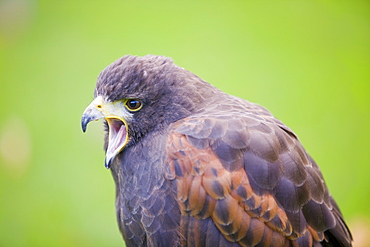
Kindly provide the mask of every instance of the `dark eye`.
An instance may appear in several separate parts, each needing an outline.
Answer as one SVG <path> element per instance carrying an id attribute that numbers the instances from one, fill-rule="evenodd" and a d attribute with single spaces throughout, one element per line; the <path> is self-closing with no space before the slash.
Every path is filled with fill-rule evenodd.
<path id="1" fill-rule="evenodd" d="M 137 99 L 128 99 L 125 104 L 128 109 L 128 110 L 133 111 L 137 111 L 141 109 L 142 105 L 141 101 Z"/>

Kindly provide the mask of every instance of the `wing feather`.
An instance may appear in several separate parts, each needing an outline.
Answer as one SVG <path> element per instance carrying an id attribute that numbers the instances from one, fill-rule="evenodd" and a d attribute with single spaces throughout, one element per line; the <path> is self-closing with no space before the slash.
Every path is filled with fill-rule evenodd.
<path id="1" fill-rule="evenodd" d="M 332 205 L 330 196 L 318 167 L 306 152 L 293 132 L 287 127 L 262 110 L 263 116 L 230 113 L 229 117 L 209 113 L 209 117 L 199 116 L 190 117 L 174 124 L 167 140 L 167 178 L 174 182 L 182 216 L 182 230 L 185 236 L 192 236 L 185 243 L 212 244 L 218 246 L 225 241 L 245 246 L 267 245 L 276 246 L 293 246 L 305 243 L 312 244 L 327 240 L 325 236 L 330 234 L 331 228 L 345 246 L 350 246 L 351 238 L 337 207 Z M 192 233 L 194 225 L 200 225 L 205 237 L 197 237 Z"/>

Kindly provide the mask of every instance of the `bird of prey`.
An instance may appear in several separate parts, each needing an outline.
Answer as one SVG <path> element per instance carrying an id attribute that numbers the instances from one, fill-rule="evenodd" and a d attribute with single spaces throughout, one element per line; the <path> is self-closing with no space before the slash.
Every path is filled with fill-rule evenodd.
<path id="1" fill-rule="evenodd" d="M 106 133 L 105 142 L 105 167 L 111 170 L 116 186 L 116 212 L 119 228 L 127 246 L 339 246 L 352 246 L 352 237 L 339 209 L 329 192 L 319 168 L 303 147 L 295 133 L 264 108 L 248 101 L 225 93 L 185 69 L 174 64 L 171 59 L 163 56 L 146 55 L 142 57 L 127 55 L 115 61 L 101 72 L 97 80 L 94 99 L 84 112 L 82 118 L 82 128 L 85 133 L 89 121 L 104 119 Z"/>

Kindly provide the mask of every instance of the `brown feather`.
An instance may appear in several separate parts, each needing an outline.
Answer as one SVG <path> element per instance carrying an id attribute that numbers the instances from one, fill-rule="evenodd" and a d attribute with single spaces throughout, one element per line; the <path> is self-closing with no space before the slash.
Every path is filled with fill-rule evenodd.
<path id="1" fill-rule="evenodd" d="M 253 246 L 261 241 L 265 244 L 271 243 L 274 238 L 274 245 L 280 246 L 292 241 L 291 244 L 303 242 L 323 241 L 323 234 L 326 229 L 332 227 L 332 221 L 330 209 L 323 205 L 311 206 L 307 204 L 311 198 L 323 202 L 325 191 L 323 183 L 315 168 L 311 168 L 309 160 L 294 136 L 280 129 L 273 130 L 265 124 L 259 124 L 248 119 L 256 127 L 254 131 L 244 131 L 252 135 L 238 135 L 233 132 L 224 131 L 225 135 L 229 132 L 229 137 L 218 139 L 202 139 L 212 134 L 208 127 L 203 132 L 200 127 L 205 121 L 201 117 L 198 125 L 194 124 L 195 119 L 191 118 L 189 126 L 186 121 L 181 122 L 180 129 L 172 128 L 177 131 L 171 133 L 168 139 L 167 152 L 170 158 L 168 163 L 177 184 L 177 192 L 181 197 L 183 203 L 187 205 L 186 212 L 191 217 L 206 219 L 210 217 L 224 238 L 231 242 L 237 242 L 244 246 Z M 306 222 L 303 217 L 304 206 L 321 211 L 317 213 L 324 216 L 324 223 L 310 221 Z M 177 163 L 182 163 L 181 169 L 180 176 L 176 174 Z M 279 133 L 275 139 L 265 136 L 274 132 Z M 317 196 L 311 197 L 311 191 L 319 190 Z M 223 127 L 218 127 L 220 132 L 228 124 L 223 119 L 224 123 Z M 234 138 L 236 143 L 232 145 L 233 136 L 237 136 L 243 139 Z M 189 135 L 193 127 L 195 131 L 194 136 Z M 240 160 L 244 160 L 244 167 L 239 165 Z M 187 186 L 188 181 L 193 183 L 192 187 Z M 217 126 L 212 119 L 212 126 Z M 224 155 L 234 153 L 231 157 Z M 185 129 L 186 134 L 180 132 Z M 309 219 L 313 216 L 305 215 Z"/>

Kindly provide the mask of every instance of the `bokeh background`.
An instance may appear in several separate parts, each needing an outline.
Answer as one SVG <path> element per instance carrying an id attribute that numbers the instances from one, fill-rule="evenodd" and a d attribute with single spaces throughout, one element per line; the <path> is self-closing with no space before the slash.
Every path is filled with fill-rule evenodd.
<path id="1" fill-rule="evenodd" d="M 82 133 L 80 125 L 81 114 L 92 99 L 96 79 L 100 71 L 116 59 L 126 54 L 141 55 L 150 54 L 165 55 L 173 58 L 177 64 L 191 71 L 226 92 L 258 103 L 266 107 L 297 133 L 307 150 L 320 165 L 330 191 L 338 203 L 356 239 L 356 246 L 369 246 L 366 239 L 369 235 L 370 169 L 370 1 L 364 1 L 122 1 L 96 1 L 0 0 L 0 246 L 123 246 L 115 219 L 114 184 L 110 173 L 104 167 L 102 122 L 90 124 L 87 134 Z"/>

